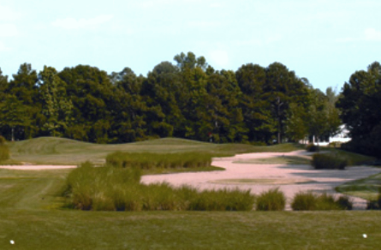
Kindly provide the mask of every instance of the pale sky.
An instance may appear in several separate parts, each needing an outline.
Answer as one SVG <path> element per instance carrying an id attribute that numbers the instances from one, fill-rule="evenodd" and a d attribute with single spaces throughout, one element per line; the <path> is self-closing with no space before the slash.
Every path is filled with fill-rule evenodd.
<path id="1" fill-rule="evenodd" d="M 337 87 L 339 91 L 343 85 L 355 71 L 364 69 L 374 61 L 381 61 L 381 1 L 377 0 L 266 0 L 143 0 L 139 1 L 121 0 L 100 1 L 96 0 L 68 0 L 62 1 L 40 0 L 0 0 L 0 67 L 5 75 L 16 74 L 21 63 L 28 62 L 38 72 L 42 70 L 44 65 L 55 67 L 59 71 L 66 67 L 72 67 L 83 64 L 97 67 L 108 72 L 119 72 L 125 67 L 129 67 L 137 74 L 145 75 L 162 61 L 174 62 L 173 57 L 178 53 L 191 51 L 198 56 L 204 56 L 209 64 L 216 69 L 236 70 L 244 64 L 253 63 L 265 67 L 276 61 L 285 65 L 300 77 L 306 77 L 314 87 L 324 91 L 328 87 Z"/>

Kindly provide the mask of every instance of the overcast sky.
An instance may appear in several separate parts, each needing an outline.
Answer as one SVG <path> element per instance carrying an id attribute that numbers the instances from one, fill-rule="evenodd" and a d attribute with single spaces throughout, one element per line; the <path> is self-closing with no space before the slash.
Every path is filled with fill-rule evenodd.
<path id="1" fill-rule="evenodd" d="M 178 53 L 191 51 L 198 56 L 205 56 L 208 63 L 216 69 L 230 69 L 235 71 L 244 64 L 253 63 L 265 67 L 276 61 L 282 63 L 295 72 L 300 77 L 306 77 L 314 87 L 324 90 L 331 86 L 340 89 L 354 71 L 364 69 L 374 61 L 381 61 L 381 0 L 296 0 L 292 1 L 280 0 L 145 0 L 138 1 L 124 0 L 68 0 L 62 1 L 40 0 L 0 0 L 0 67 L 5 75 L 15 74 L 22 63 L 31 63 L 33 68 L 39 72 L 45 65 L 54 67 L 59 71 L 66 67 L 73 67 L 79 64 L 95 66 L 110 73 L 114 71 L 119 72 L 125 67 L 129 67 L 137 74 L 145 75 L 163 60 L 173 62 L 173 57 Z"/>

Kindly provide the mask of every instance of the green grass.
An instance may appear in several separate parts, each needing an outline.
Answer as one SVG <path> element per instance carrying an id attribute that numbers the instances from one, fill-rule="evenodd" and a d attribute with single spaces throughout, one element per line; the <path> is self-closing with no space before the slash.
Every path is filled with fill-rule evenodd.
<path id="1" fill-rule="evenodd" d="M 313 183 L 316 182 L 308 179 L 265 179 L 261 178 L 263 179 L 223 179 L 212 181 L 210 182 L 213 183 L 223 184 L 234 185 L 241 185 L 239 184 L 246 185 L 289 185 L 294 184 L 292 185 Z"/>
<path id="2" fill-rule="evenodd" d="M 277 164 L 296 165 L 309 165 L 311 161 L 308 157 L 288 156 L 280 156 L 278 157 L 264 158 L 250 159 L 246 160 L 234 161 L 234 163 L 251 164 Z"/>
<path id="3" fill-rule="evenodd" d="M 12 213 L 1 210 L 0 215 L 0 249 L 343 249 L 378 249 L 381 236 L 381 212 L 238 212 L 234 213 L 222 212 L 153 212 L 123 213 L 93 212 L 45 211 L 16 211 Z M 16 241 L 14 247 L 9 244 L 10 238 Z M 368 235 L 367 240 L 362 237 L 363 233 Z"/>
<path id="4" fill-rule="evenodd" d="M 283 144 L 272 146 L 254 146 L 247 144 L 216 144 L 183 139 L 171 138 L 167 138 L 151 140 L 140 142 L 121 144 L 114 144 L 110 145 L 86 143 L 68 139 L 49 137 L 42 137 L 29 140 L 13 142 L 8 143 L 12 159 L 19 162 L 24 162 L 38 164 L 55 164 L 59 165 L 72 164 L 76 165 L 86 161 L 90 161 L 96 164 L 103 164 L 107 155 L 116 151 L 127 152 L 175 153 L 184 152 L 203 152 L 218 156 L 230 156 L 241 153 L 256 152 L 289 152 L 302 148 L 296 144 Z"/>
<path id="5" fill-rule="evenodd" d="M 38 171 L 28 171 L 6 170 L 0 169 L 0 249 L 378 249 L 381 236 L 381 211 L 373 211 L 277 212 L 175 212 L 162 211 L 152 212 L 100 212 L 59 209 L 65 202 L 58 196 L 64 185 L 66 176 L 72 170 Z M 361 238 L 364 233 L 368 235 L 367 239 Z M 10 240 L 15 240 L 15 245 L 9 244 Z"/>
<path id="6" fill-rule="evenodd" d="M 376 174 L 365 178 L 349 182 L 346 183 L 339 186 L 334 189 L 338 192 L 340 192 L 345 194 L 354 196 L 369 200 L 373 200 L 377 198 L 379 188 L 381 188 L 381 172 L 380 174 Z"/>
<path id="7" fill-rule="evenodd" d="M 381 236 L 381 211 L 272 212 L 170 212 L 166 211 L 148 212 L 95 212 L 59 209 L 64 202 L 58 195 L 62 190 L 67 174 L 72 170 L 36 171 L 0 170 L 0 249 L 357 249 L 378 249 Z M 41 138 L 10 144 L 11 156 L 15 161 L 37 163 L 76 164 L 92 159 L 97 163 L 102 163 L 106 155 L 114 151 L 157 152 L 170 152 L 203 151 L 232 154 L 237 153 L 299 149 L 291 144 L 269 147 L 256 147 L 248 145 L 212 144 L 176 139 L 166 139 L 119 145 L 98 145 L 54 138 Z M 15 240 L 15 245 L 9 244 L 10 240 Z M 367 239 L 361 237 L 366 232 Z"/>

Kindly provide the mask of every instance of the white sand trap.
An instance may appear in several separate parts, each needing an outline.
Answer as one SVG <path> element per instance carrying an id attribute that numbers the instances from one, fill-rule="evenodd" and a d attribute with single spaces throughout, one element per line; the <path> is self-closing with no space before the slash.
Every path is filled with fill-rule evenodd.
<path id="1" fill-rule="evenodd" d="M 225 168 L 225 171 L 204 172 L 190 173 L 184 173 L 157 175 L 148 175 L 142 177 L 142 182 L 147 184 L 161 182 L 167 182 L 174 186 L 188 185 L 202 190 L 207 189 L 236 188 L 244 190 L 249 190 L 254 194 L 259 194 L 272 188 L 277 187 L 286 195 L 288 203 L 286 209 L 290 210 L 290 203 L 295 194 L 302 191 L 312 191 L 318 193 L 324 192 L 335 195 L 339 195 L 334 190 L 334 188 L 346 182 L 367 177 L 374 174 L 380 173 L 381 169 L 369 167 L 349 167 L 345 170 L 316 170 L 308 165 L 261 164 L 246 164 L 233 163 L 233 161 L 247 160 L 259 158 L 270 158 L 278 156 L 292 156 L 309 155 L 306 151 L 302 150 L 289 153 L 256 153 L 242 154 L 231 157 L 213 159 L 212 165 Z M 350 197 L 354 203 L 354 209 L 364 209 L 366 206 L 366 201 L 360 198 Z M 261 179 L 265 183 L 259 183 Z"/>

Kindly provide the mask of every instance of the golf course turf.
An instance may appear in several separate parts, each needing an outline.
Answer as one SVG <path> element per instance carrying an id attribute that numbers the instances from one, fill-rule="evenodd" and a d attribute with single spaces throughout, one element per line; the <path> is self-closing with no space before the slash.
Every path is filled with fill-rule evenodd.
<path id="1" fill-rule="evenodd" d="M 270 212 L 176 212 L 166 211 L 144 212 L 100 212 L 63 209 L 64 201 L 61 195 L 66 176 L 71 170 L 54 170 L 32 171 L 0 169 L 0 249 L 378 249 L 381 242 L 381 211 L 372 211 Z M 86 160 L 93 160 L 100 163 L 105 156 L 113 151 L 160 152 L 206 151 L 218 154 L 233 155 L 237 153 L 273 151 L 291 151 L 297 149 L 291 144 L 274 147 L 256 147 L 248 145 L 223 144 L 219 145 L 176 139 L 166 139 L 120 145 L 103 145 L 87 144 L 58 138 L 42 138 L 33 140 L 15 143 L 10 146 L 13 161 L 49 164 L 77 164 Z"/>

